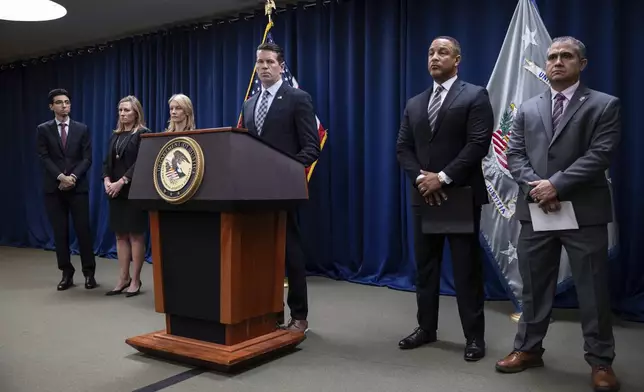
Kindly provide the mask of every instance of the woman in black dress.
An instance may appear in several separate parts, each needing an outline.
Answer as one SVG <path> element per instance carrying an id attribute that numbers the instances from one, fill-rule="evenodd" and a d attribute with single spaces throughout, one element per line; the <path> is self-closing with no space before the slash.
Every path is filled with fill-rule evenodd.
<path id="1" fill-rule="evenodd" d="M 145 125 L 142 107 L 138 99 L 133 96 L 128 96 L 120 100 L 118 107 L 119 116 L 117 126 L 112 135 L 103 164 L 104 189 L 109 198 L 109 210 L 110 228 L 116 234 L 117 246 L 117 253 L 120 269 L 120 276 L 117 284 L 114 289 L 106 293 L 106 295 L 117 295 L 125 291 L 127 297 L 139 295 L 141 287 L 140 273 L 144 262 L 145 248 L 145 233 L 148 228 L 148 213 L 136 207 L 128 200 L 128 195 L 140 144 L 140 135 L 149 132 Z M 131 276 L 129 267 L 131 259 L 134 266 Z"/>

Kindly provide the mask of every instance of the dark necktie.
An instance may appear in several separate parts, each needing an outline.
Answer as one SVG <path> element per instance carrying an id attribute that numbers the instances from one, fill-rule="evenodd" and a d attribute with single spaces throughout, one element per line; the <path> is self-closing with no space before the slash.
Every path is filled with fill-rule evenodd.
<path id="1" fill-rule="evenodd" d="M 555 102 L 553 110 L 552 120 L 554 121 L 552 122 L 553 128 L 553 133 L 556 133 L 558 125 L 559 125 L 563 112 L 563 105 L 565 98 L 564 94 L 558 93 L 555 97 Z"/>
<path id="2" fill-rule="evenodd" d="M 264 123 L 268 110 L 268 99 L 271 93 L 267 90 L 265 90 L 261 98 L 260 105 L 258 109 L 256 121 L 256 126 L 258 135 L 261 135 Z"/>
<path id="3" fill-rule="evenodd" d="M 61 140 L 63 148 L 66 148 L 67 134 L 66 128 L 66 124 L 64 123 L 60 123 L 61 133 Z"/>
<path id="4" fill-rule="evenodd" d="M 434 129 L 437 117 L 437 115 L 441 105 L 441 94 L 444 89 L 440 84 L 436 89 L 434 93 L 433 98 L 428 109 L 428 115 L 430 126 L 432 133 L 436 130 Z"/>

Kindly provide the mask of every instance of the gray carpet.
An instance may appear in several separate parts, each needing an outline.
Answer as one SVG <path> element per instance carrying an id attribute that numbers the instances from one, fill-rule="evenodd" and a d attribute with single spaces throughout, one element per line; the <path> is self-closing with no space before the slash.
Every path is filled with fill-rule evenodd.
<path id="1" fill-rule="evenodd" d="M 486 303 L 488 356 L 479 363 L 465 363 L 462 358 L 463 339 L 454 297 L 441 297 L 439 343 L 404 353 L 397 348 L 397 341 L 415 328 L 415 297 L 412 293 L 335 281 L 322 278 L 309 278 L 310 316 L 310 333 L 298 351 L 234 376 L 205 372 L 169 386 L 166 380 L 193 368 L 187 366 L 153 359 L 140 354 L 124 343 L 126 338 L 164 328 L 164 316 L 153 311 L 152 266 L 144 265 L 142 295 L 132 298 L 103 296 L 115 284 L 118 271 L 116 260 L 98 259 L 97 279 L 101 287 L 91 291 L 84 290 L 79 258 L 72 257 L 77 270 L 77 286 L 65 292 L 56 292 L 55 287 L 60 278 L 53 252 L 0 247 L 0 392 L 94 392 L 133 391 L 150 392 L 156 390 L 172 392 L 203 391 L 377 391 L 482 392 L 539 391 L 590 391 L 589 368 L 583 360 L 581 331 L 576 310 L 557 310 L 545 344 L 546 367 L 512 375 L 501 375 L 494 371 L 494 362 L 510 351 L 516 327 L 508 317 L 513 308 L 506 302 Z M 637 358 L 644 353 L 644 325 L 615 320 L 617 351 L 615 369 L 623 384 L 622 391 L 644 391 L 644 368 Z"/>

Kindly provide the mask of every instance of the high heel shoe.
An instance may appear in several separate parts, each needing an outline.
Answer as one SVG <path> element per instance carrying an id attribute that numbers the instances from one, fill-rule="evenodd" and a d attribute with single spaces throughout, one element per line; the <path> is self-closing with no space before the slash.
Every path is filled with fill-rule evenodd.
<path id="1" fill-rule="evenodd" d="M 128 282 L 119 289 L 117 290 L 112 290 L 106 293 L 105 295 L 108 296 L 112 296 L 121 294 L 131 283 L 132 279 L 131 278 Z"/>
<path id="2" fill-rule="evenodd" d="M 138 289 L 134 292 L 125 291 L 126 295 L 127 298 L 139 295 L 140 293 L 141 287 L 142 285 L 142 281 L 139 280 L 139 285 Z"/>

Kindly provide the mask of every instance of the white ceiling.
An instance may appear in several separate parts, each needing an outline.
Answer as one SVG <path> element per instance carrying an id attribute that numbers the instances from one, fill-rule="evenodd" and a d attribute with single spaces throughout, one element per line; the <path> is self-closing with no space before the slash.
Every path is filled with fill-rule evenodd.
<path id="1" fill-rule="evenodd" d="M 241 11 L 256 9 L 263 9 L 264 0 L 53 0 L 67 8 L 67 15 L 59 20 L 40 22 L 14 22 L 0 20 L 0 65 L 11 61 L 55 53 L 59 51 L 78 48 L 83 46 L 96 44 L 122 37 L 149 31 L 165 26 L 189 21 L 214 19 L 218 17 L 233 15 Z M 278 1 L 276 3 L 278 7 L 289 1 Z"/>

